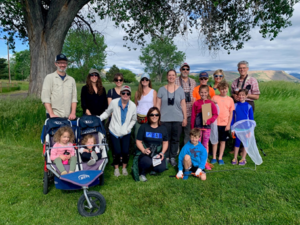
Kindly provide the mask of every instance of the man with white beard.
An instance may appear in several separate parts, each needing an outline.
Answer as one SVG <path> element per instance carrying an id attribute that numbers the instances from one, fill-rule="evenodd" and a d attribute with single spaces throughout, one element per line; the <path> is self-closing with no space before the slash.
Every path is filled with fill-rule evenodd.
<path id="1" fill-rule="evenodd" d="M 62 54 L 58 54 L 55 59 L 55 65 L 57 69 L 55 72 L 47 75 L 44 80 L 41 96 L 41 99 L 46 109 L 47 118 L 52 118 L 56 117 L 67 118 L 71 120 L 76 119 L 77 94 L 76 84 L 74 78 L 66 74 L 67 65 L 68 61 L 66 56 Z"/>
<path id="2" fill-rule="evenodd" d="M 195 100 L 193 97 L 193 91 L 196 86 L 196 84 L 195 80 L 188 77 L 190 69 L 190 67 L 187 63 L 183 63 L 180 68 L 181 75 L 175 79 L 175 84 L 182 87 L 185 93 L 186 106 L 187 114 L 187 125 L 184 127 L 182 127 L 184 135 L 184 144 L 186 144 L 190 139 L 189 135 L 191 127 L 190 123 L 191 121 L 191 114 L 192 106 Z"/>

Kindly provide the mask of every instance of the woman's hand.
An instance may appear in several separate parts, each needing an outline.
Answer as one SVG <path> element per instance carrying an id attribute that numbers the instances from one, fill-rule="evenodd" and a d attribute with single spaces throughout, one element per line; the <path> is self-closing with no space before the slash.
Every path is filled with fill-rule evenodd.
<path id="1" fill-rule="evenodd" d="M 151 153 L 150 148 L 146 148 L 145 150 L 144 148 L 143 154 L 149 155 Z"/>
<path id="2" fill-rule="evenodd" d="M 182 123 L 182 127 L 186 127 L 187 123 L 187 119 L 183 119 Z"/>
<path id="3" fill-rule="evenodd" d="M 162 152 L 158 154 L 161 156 L 160 160 L 161 158 L 161 162 L 164 158 L 164 153 L 163 154 Z"/>
<path id="4" fill-rule="evenodd" d="M 86 115 L 91 115 L 90 111 L 87 109 L 86 110 Z"/>

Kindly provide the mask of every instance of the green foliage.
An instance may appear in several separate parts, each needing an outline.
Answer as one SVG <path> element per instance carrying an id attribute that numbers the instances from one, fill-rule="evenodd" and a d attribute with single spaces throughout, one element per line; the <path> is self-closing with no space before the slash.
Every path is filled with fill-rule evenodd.
<path id="1" fill-rule="evenodd" d="M 21 90 L 21 87 L 19 86 L 15 87 L 2 87 L 2 92 L 0 92 L 1 93 L 6 93 L 16 91 Z"/>
<path id="2" fill-rule="evenodd" d="M 155 80 L 160 82 L 164 81 L 166 75 L 166 71 L 170 69 L 174 69 L 179 66 L 185 59 L 185 53 L 181 51 L 177 51 L 177 47 L 172 40 L 166 37 L 160 38 L 153 38 L 150 44 L 149 44 L 144 48 L 141 49 L 142 54 L 139 58 L 141 63 L 145 65 L 145 72 L 149 73 L 152 79 L 154 78 Z"/>
<path id="3" fill-rule="evenodd" d="M 64 43 L 63 50 L 64 54 L 66 54 L 70 62 L 70 68 L 75 68 L 78 70 L 73 70 L 74 74 L 74 78 L 79 81 L 85 81 L 88 74 L 88 71 L 92 68 L 98 69 L 99 71 L 103 68 L 105 64 L 106 54 L 105 50 L 107 46 L 104 42 L 104 37 L 96 32 L 95 37 L 95 41 L 92 35 L 89 31 L 84 29 L 78 30 L 70 29 L 67 35 Z"/>
<path id="4" fill-rule="evenodd" d="M 115 65 L 113 65 L 106 74 L 106 77 L 108 81 L 113 82 L 114 78 L 114 76 L 116 73 L 120 73 L 120 69 Z"/>
<path id="5" fill-rule="evenodd" d="M 28 50 L 23 50 L 25 51 L 15 52 L 11 61 L 11 71 L 14 76 L 14 79 L 17 80 L 23 80 L 29 77 L 30 73 L 30 51 Z"/>
<path id="6" fill-rule="evenodd" d="M 4 58 L 0 58 L 0 79 L 7 79 L 8 77 L 8 73 L 7 60 Z"/>
<path id="7" fill-rule="evenodd" d="M 125 84 L 126 83 L 131 83 L 136 81 L 136 75 L 131 71 L 127 69 L 120 69 L 120 71 L 123 75 Z"/>

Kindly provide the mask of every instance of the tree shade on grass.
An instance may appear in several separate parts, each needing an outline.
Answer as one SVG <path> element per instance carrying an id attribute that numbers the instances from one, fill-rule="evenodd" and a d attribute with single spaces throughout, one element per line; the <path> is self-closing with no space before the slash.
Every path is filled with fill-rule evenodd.
<path id="1" fill-rule="evenodd" d="M 300 118 L 297 110 L 300 106 L 298 99 L 300 93 L 299 84 L 284 82 L 260 82 L 261 98 L 256 102 L 255 119 L 257 126 L 255 131 L 258 144 L 267 154 L 262 165 L 257 167 L 257 171 L 245 170 L 207 174 L 207 180 L 203 182 L 191 176 L 187 181 L 178 180 L 168 176 L 176 174 L 176 170 L 172 167 L 159 176 L 147 176 L 148 182 L 135 182 L 130 176 L 117 178 L 113 176 L 113 168 L 108 164 L 105 171 L 105 186 L 90 188 L 94 191 L 98 191 L 105 197 L 107 204 L 106 212 L 101 216 L 90 218 L 82 218 L 77 211 L 77 202 L 83 191 L 66 192 L 58 190 L 52 185 L 48 194 L 43 196 L 43 168 L 42 147 L 38 140 L 45 115 L 45 110 L 39 100 L 30 99 L 22 100 L 0 100 L 0 121 L 0 171 L 0 186 L 2 191 L 0 193 L 1 205 L 4 210 L 0 210 L 0 221 L 4 224 L 96 224 L 100 223 L 107 224 L 300 224 L 299 209 L 300 175 L 299 155 L 300 135 L 299 131 Z M 230 164 L 233 155 L 226 153 L 231 149 L 227 149 L 224 158 L 225 166 L 216 165 L 213 170 L 241 168 Z M 254 163 L 247 157 L 247 167 L 254 168 Z M 129 172 L 132 164 L 132 159 L 129 163 Z M 136 86 L 132 86 L 132 90 L 136 90 Z"/>

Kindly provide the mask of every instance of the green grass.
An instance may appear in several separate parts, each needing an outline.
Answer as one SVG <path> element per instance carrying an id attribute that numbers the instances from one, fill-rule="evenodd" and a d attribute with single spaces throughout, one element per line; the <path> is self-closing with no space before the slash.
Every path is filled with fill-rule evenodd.
<path id="1" fill-rule="evenodd" d="M 299 131 L 300 117 L 297 109 L 299 109 L 300 84 L 285 82 L 260 82 L 261 96 L 256 103 L 255 119 L 257 123 L 256 138 L 259 145 L 267 154 L 262 165 L 257 167 L 257 171 L 249 170 L 240 170 L 207 174 L 207 178 L 204 182 L 192 177 L 185 181 L 168 177 L 177 173 L 173 167 L 159 176 L 153 177 L 147 175 L 148 182 L 144 183 L 134 181 L 131 176 L 117 178 L 113 176 L 113 168 L 108 165 L 105 171 L 105 185 L 89 189 L 99 191 L 105 198 L 107 202 L 106 212 L 101 216 L 90 218 L 81 217 L 77 211 L 77 202 L 83 191 L 76 191 L 68 192 L 58 190 L 52 185 L 48 195 L 43 195 L 42 190 L 43 165 L 42 148 L 39 139 L 41 128 L 44 122 L 45 110 L 39 99 L 14 100 L 8 99 L 0 99 L 0 172 L 0 197 L 1 201 L 0 224 L 300 224 L 300 175 L 299 154 L 300 136 Z M 226 169 L 241 168 L 230 164 L 232 158 L 227 149 L 224 159 L 226 166 L 220 166 L 216 165 L 213 171 Z M 247 167 L 255 168 L 253 162 L 248 158 Z M 132 90 L 136 90 L 137 86 L 132 86 Z M 79 93 L 82 85 L 78 85 Z M 129 168 L 133 165 L 130 160 Z"/>

